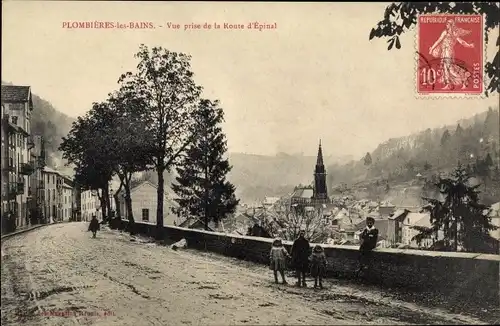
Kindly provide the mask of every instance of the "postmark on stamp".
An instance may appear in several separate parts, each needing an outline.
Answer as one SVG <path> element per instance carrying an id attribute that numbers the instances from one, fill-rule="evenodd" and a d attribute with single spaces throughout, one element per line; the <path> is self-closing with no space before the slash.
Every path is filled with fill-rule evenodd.
<path id="1" fill-rule="evenodd" d="M 437 15 L 427 14 L 418 16 L 417 31 L 417 47 L 416 90 L 418 96 L 427 97 L 447 97 L 466 96 L 479 97 L 484 95 L 484 28 L 482 15 Z"/>

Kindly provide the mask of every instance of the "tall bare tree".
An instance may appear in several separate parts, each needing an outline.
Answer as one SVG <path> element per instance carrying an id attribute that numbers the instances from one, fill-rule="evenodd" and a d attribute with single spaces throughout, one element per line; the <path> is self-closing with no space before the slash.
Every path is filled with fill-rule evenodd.
<path id="1" fill-rule="evenodd" d="M 195 84 L 190 65 L 191 56 L 181 53 L 176 53 L 160 47 L 154 47 L 150 49 L 142 44 L 136 56 L 139 60 L 136 73 L 129 72 L 123 75 L 120 82 L 133 88 L 135 93 L 143 99 L 147 106 L 147 117 L 149 124 L 149 134 L 153 141 L 154 146 L 151 156 L 152 163 L 158 175 L 157 202 L 157 215 L 158 237 L 163 227 L 164 207 L 164 172 L 169 171 L 178 163 L 179 155 L 183 152 L 193 139 L 193 121 L 192 116 L 197 101 L 201 92 L 201 88 Z"/>
<path id="2" fill-rule="evenodd" d="M 270 214 L 270 220 L 268 224 L 273 226 L 267 227 L 273 236 L 279 236 L 286 240 L 293 240 L 297 238 L 301 230 L 305 231 L 307 239 L 312 242 L 324 242 L 330 234 L 325 223 L 324 215 L 321 209 L 290 205 L 283 203 L 274 208 Z"/>

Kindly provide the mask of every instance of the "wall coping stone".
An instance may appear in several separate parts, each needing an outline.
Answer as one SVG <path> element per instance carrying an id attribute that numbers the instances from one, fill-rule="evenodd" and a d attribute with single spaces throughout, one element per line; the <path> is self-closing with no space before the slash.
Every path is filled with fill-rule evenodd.
<path id="1" fill-rule="evenodd" d="M 392 254 L 400 254 L 417 256 L 450 258 L 471 259 L 491 261 L 498 261 L 500 264 L 500 255 L 479 253 L 459 252 L 427 251 L 423 250 L 407 249 L 383 248 L 377 248 L 372 251 L 376 252 Z M 166 228 L 176 229 L 182 231 L 186 231 L 217 236 L 222 236 L 234 239 L 242 239 L 254 241 L 266 242 L 271 244 L 275 240 L 272 238 L 266 238 L 241 235 L 195 229 L 186 228 L 170 225 L 168 225 L 163 227 Z M 352 250 L 356 251 L 359 250 L 359 246 L 347 245 L 340 245 L 318 244 L 325 249 L 331 249 Z M 157 225 L 150 222 L 141 222 L 143 221 L 134 223 L 139 224 L 145 224 L 153 226 Z M 283 245 L 292 245 L 293 241 L 283 241 Z M 311 247 L 317 245 L 316 243 L 311 243 Z M 128 222 L 127 218 L 121 220 Z"/>

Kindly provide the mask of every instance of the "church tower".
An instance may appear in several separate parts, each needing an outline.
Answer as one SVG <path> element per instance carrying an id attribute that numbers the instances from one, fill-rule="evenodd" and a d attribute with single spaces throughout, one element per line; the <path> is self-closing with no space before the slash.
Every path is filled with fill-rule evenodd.
<path id="1" fill-rule="evenodd" d="M 320 139 L 318 152 L 317 156 L 317 160 L 314 173 L 314 191 L 313 200 L 327 200 L 328 198 L 326 182 L 326 172 L 324 164 L 321 143 Z"/>

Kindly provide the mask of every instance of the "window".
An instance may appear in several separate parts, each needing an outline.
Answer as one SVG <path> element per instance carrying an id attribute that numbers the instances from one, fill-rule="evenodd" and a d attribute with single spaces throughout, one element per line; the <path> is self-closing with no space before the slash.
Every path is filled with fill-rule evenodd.
<path id="1" fill-rule="evenodd" d="M 142 209 L 142 220 L 145 221 L 149 221 L 149 209 Z"/>
<path id="2" fill-rule="evenodd" d="M 55 180 L 55 175 L 53 175 L 52 178 L 52 183 L 55 184 L 56 183 Z"/>

